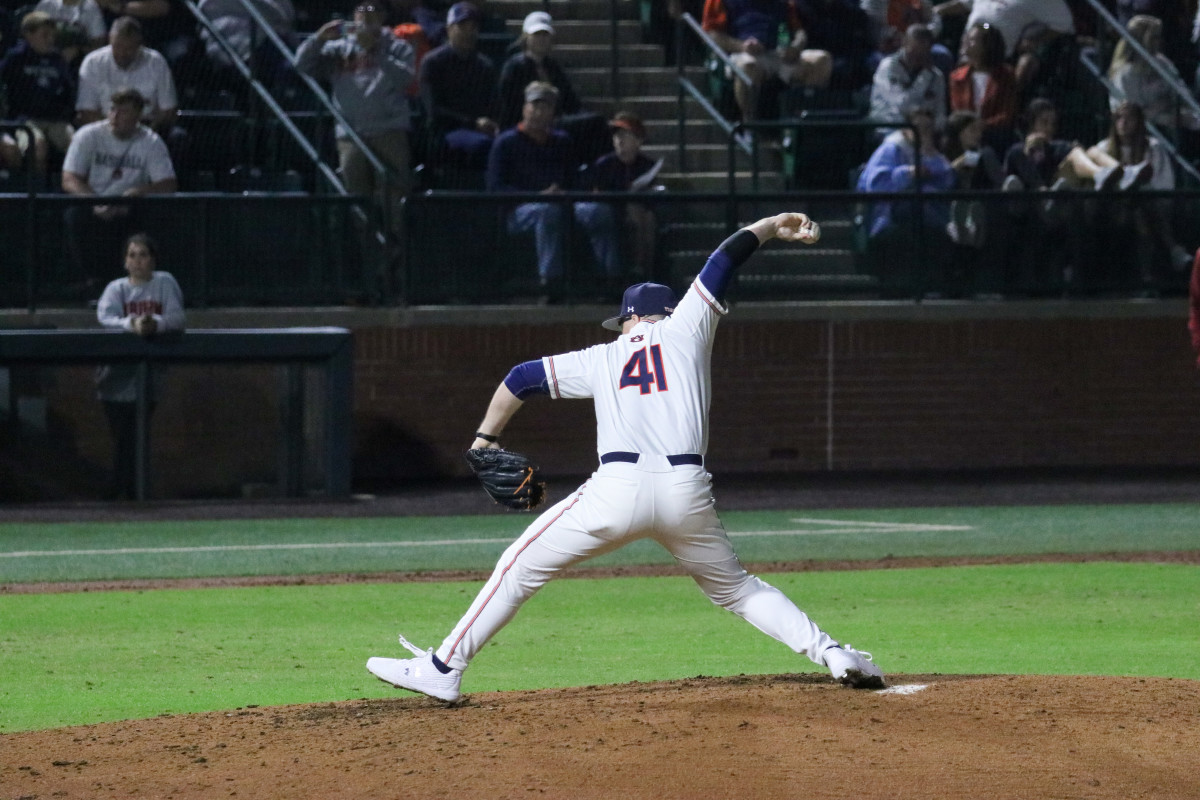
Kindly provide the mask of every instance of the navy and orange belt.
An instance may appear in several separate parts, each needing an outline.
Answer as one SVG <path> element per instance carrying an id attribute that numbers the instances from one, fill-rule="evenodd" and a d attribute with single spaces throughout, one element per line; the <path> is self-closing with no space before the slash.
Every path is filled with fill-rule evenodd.
<path id="1" fill-rule="evenodd" d="M 606 464 L 616 462 L 637 463 L 640 457 L 639 453 L 633 452 L 615 451 L 600 455 L 600 464 Z M 692 465 L 703 466 L 703 457 L 698 454 L 679 454 L 666 456 L 669 463 L 673 466 Z"/>

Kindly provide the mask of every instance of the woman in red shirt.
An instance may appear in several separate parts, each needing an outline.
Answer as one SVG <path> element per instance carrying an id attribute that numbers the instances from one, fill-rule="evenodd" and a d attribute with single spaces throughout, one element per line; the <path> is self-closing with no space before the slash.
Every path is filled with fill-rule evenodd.
<path id="1" fill-rule="evenodd" d="M 979 115 L 985 126 L 984 141 L 997 152 L 1005 152 L 1013 139 L 1013 130 L 1018 108 L 1018 94 L 1015 75 L 1012 69 L 1005 61 L 1005 42 L 1000 31 L 988 23 L 977 23 L 968 30 L 964 37 L 963 53 L 966 63 L 951 72 L 949 79 L 949 103 L 952 111 L 973 111 Z"/>

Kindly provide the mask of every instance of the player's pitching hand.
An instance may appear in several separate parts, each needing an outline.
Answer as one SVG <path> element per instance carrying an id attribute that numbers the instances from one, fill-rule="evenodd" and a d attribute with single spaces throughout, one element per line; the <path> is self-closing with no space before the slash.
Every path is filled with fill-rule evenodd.
<path id="1" fill-rule="evenodd" d="M 776 238 L 791 242 L 799 242 L 807 244 L 815 244 L 820 238 L 820 228 L 817 222 L 809 218 L 806 214 L 795 212 L 781 214 L 777 217 Z"/>

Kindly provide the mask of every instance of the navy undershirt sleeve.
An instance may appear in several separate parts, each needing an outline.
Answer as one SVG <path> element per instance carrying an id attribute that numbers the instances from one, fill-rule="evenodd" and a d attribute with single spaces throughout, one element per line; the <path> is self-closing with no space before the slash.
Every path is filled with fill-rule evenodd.
<path id="1" fill-rule="evenodd" d="M 758 238 L 753 232 L 743 229 L 728 237 L 708 259 L 698 278 L 712 296 L 719 302 L 723 302 L 726 290 L 735 270 L 757 250 L 760 244 Z"/>
<path id="2" fill-rule="evenodd" d="M 539 359 L 525 362 L 512 368 L 504 380 L 505 386 L 519 399 L 524 400 L 531 395 L 540 393 L 549 395 L 549 386 L 543 362 Z"/>

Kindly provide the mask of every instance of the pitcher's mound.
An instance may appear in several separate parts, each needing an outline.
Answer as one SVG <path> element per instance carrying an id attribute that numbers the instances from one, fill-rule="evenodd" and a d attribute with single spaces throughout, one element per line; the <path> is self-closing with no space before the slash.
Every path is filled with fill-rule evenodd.
<path id="1" fill-rule="evenodd" d="M 898 676 L 885 692 L 853 691 L 816 675 L 709 678 L 558 690 L 471 694 L 459 708 L 399 691 L 394 699 L 241 710 L 4 735 L 0 795 L 45 797 L 302 798 L 614 798 L 618 800 L 722 798 L 954 798 L 1142 798 L 1192 800 L 1200 796 L 1200 682 L 1187 680 L 1046 676 Z"/>

